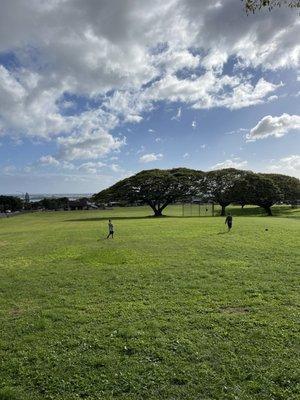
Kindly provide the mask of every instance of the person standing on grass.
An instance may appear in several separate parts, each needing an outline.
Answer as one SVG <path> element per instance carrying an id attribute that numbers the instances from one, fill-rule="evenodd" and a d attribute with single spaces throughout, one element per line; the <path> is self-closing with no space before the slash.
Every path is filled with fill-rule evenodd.
<path id="1" fill-rule="evenodd" d="M 226 218 L 225 223 L 228 227 L 228 232 L 231 230 L 232 226 L 233 219 L 230 213 L 229 212 Z"/>
<path id="2" fill-rule="evenodd" d="M 114 233 L 114 227 L 111 221 L 111 219 L 109 219 L 108 226 L 109 232 L 107 238 L 107 239 L 111 236 L 113 239 L 114 235 L 113 237 Z"/>

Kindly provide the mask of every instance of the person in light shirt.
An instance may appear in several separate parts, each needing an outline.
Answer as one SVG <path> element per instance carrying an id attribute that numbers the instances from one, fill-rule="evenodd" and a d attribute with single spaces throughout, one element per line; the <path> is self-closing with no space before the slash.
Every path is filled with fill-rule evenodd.
<path id="1" fill-rule="evenodd" d="M 108 226 L 109 233 L 108 234 L 107 239 L 111 236 L 113 239 L 114 235 L 114 227 L 111 221 L 111 219 L 109 219 Z"/>

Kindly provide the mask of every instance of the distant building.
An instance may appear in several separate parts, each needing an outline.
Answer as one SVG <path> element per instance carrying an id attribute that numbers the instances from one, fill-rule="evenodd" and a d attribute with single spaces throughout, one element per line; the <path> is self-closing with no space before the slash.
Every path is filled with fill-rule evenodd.
<path id="1" fill-rule="evenodd" d="M 86 198 L 80 198 L 82 199 L 73 200 L 69 200 L 68 205 L 69 210 L 86 210 L 95 209 L 99 208 L 95 204 L 91 202 Z"/>

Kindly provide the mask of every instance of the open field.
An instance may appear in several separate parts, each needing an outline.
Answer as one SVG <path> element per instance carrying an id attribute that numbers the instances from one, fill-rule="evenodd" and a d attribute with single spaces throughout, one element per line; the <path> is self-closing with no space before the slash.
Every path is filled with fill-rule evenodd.
<path id="1" fill-rule="evenodd" d="M 224 219 L 219 217 L 180 218 L 181 210 L 174 205 L 165 211 L 169 218 L 147 218 L 151 210 L 145 207 L 97 211 L 53 212 L 29 214 L 0 220 L 0 400 L 74 399 L 128 399 L 245 400 L 298 399 L 300 395 L 298 370 L 299 314 L 299 248 L 300 210 L 277 208 L 274 217 L 264 217 L 258 208 L 236 209 L 232 233 L 226 233 Z M 116 230 L 115 240 L 105 240 L 108 217 L 112 217 Z"/>

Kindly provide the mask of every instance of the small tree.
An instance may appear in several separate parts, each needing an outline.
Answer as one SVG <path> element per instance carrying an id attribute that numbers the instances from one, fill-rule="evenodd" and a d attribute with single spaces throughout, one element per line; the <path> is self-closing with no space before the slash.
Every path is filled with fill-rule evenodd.
<path id="1" fill-rule="evenodd" d="M 93 196 L 94 200 L 98 202 L 123 201 L 130 203 L 142 202 L 150 206 L 156 217 L 162 216 L 163 210 L 171 203 L 182 198 L 192 196 L 195 192 L 197 178 L 201 173 L 196 171 L 183 168 L 168 170 L 161 170 L 157 169 L 151 170 L 145 170 L 135 175 L 118 182 L 109 188 L 98 193 Z"/>

